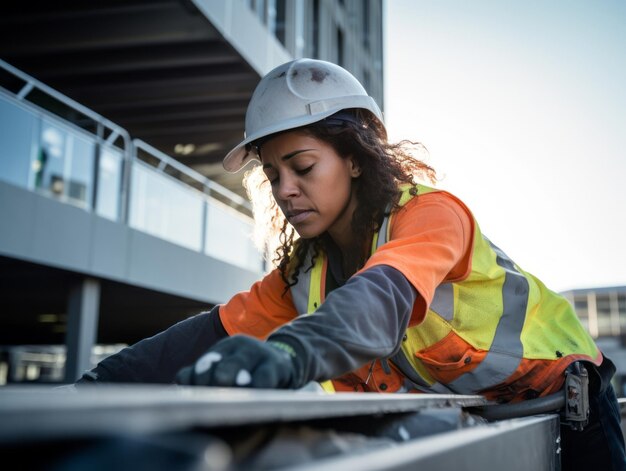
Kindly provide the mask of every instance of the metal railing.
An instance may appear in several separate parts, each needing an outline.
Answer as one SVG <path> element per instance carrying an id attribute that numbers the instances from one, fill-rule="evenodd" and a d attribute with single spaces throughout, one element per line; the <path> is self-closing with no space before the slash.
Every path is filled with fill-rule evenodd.
<path id="1" fill-rule="evenodd" d="M 130 135 L 125 129 L 85 106 L 64 95 L 6 62 L 0 59 L 0 68 L 10 75 L 12 79 L 17 79 L 15 84 L 18 88 L 12 92 L 7 89 L 4 95 L 12 97 L 20 103 L 27 103 L 29 108 L 40 116 L 54 117 L 56 122 L 62 119 L 63 124 L 72 126 L 77 130 L 86 131 L 97 144 L 120 150 L 125 160 L 128 160 L 131 155 L 132 141 Z M 119 207 L 121 221 L 126 221 L 126 204 L 128 188 L 128 172 L 124 172 L 121 183 L 121 203 Z M 72 110 L 73 120 L 63 119 L 62 111 Z M 62 106 L 54 113 L 50 112 L 48 108 L 56 104 Z M 49 99 L 54 100 L 51 104 Z"/>
<path id="2" fill-rule="evenodd" d="M 158 163 L 155 167 L 158 172 L 167 173 L 168 167 L 175 170 L 182 176 L 178 178 L 182 181 L 185 177 L 193 183 L 185 182 L 190 186 L 200 189 L 204 193 L 215 197 L 236 208 L 240 208 L 244 213 L 251 211 L 251 207 L 250 203 L 239 195 L 209 179 L 198 172 L 188 167 L 147 143 L 138 139 L 133 139 L 134 155 L 136 159 L 144 160 L 141 154 L 142 151 L 157 159 Z M 145 159 L 146 163 L 149 160 Z"/>
<path id="3" fill-rule="evenodd" d="M 251 205 L 244 198 L 207 178 L 145 142 L 134 138 L 122 127 L 5 62 L 0 59 L 0 117 L 6 124 L 0 128 L 0 178 L 84 209 L 196 251 L 259 273 L 263 271 L 262 257 L 248 235 L 252 233 Z"/>

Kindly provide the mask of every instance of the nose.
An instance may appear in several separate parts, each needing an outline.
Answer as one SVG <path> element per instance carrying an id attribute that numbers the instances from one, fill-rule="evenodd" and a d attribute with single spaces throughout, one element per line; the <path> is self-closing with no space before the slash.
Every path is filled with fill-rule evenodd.
<path id="1" fill-rule="evenodd" d="M 285 171 L 285 174 L 281 175 L 278 186 L 275 196 L 279 199 L 286 200 L 294 197 L 300 195 L 300 190 L 298 184 L 297 178 Z"/>

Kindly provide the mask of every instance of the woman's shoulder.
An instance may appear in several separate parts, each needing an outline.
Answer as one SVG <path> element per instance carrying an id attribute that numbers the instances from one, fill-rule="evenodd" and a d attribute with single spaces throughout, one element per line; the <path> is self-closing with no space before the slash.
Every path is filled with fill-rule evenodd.
<path id="1" fill-rule="evenodd" d="M 409 236 L 418 233 L 434 233 L 443 229 L 460 234 L 464 238 L 472 238 L 477 223 L 472 213 L 466 204 L 454 194 L 444 189 L 419 185 L 417 189 L 417 193 L 391 215 L 391 238 Z"/>
<path id="2" fill-rule="evenodd" d="M 400 204 L 401 208 L 407 211 L 398 210 L 398 216 L 426 206 L 438 205 L 442 207 L 449 208 L 456 212 L 462 212 L 473 218 L 472 212 L 462 199 L 448 189 L 438 187 L 434 185 L 416 184 L 413 191 L 410 187 L 400 187 L 402 193 L 400 199 Z"/>

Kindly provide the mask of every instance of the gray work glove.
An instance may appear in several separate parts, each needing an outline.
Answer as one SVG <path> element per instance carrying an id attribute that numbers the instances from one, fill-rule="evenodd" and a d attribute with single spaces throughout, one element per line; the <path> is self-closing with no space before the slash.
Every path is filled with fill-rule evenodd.
<path id="1" fill-rule="evenodd" d="M 274 389 L 296 389 L 302 387 L 305 383 L 302 362 L 293 346 L 283 341 L 273 341 L 263 342 L 252 337 L 241 335 L 235 335 L 218 342 L 193 364 L 180 370 L 176 377 L 176 384 L 228 387 L 240 387 Z"/>

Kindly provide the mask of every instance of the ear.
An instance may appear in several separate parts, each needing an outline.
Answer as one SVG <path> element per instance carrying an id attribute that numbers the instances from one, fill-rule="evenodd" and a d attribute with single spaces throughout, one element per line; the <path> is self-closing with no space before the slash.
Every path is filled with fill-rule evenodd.
<path id="1" fill-rule="evenodd" d="M 362 172 L 361 168 L 359 164 L 353 156 L 350 156 L 349 159 L 350 170 L 350 174 L 352 178 L 356 178 L 360 176 Z"/>

